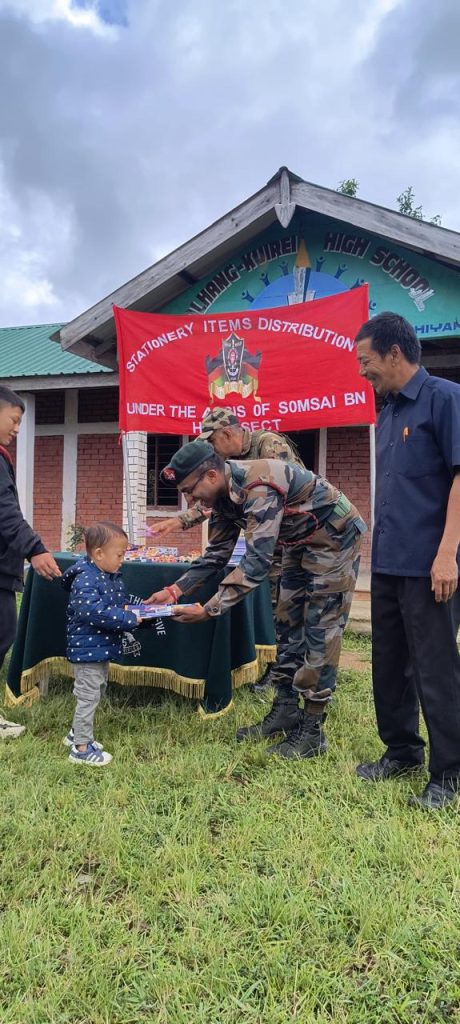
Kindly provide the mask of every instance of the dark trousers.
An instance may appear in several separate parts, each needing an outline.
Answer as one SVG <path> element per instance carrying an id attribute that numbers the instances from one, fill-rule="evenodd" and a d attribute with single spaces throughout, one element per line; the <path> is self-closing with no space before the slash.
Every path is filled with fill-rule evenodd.
<path id="1" fill-rule="evenodd" d="M 389 757 L 405 762 L 423 763 L 424 742 L 419 733 L 419 705 L 422 710 L 429 737 L 430 751 L 429 768 L 433 781 L 460 777 L 460 657 L 457 645 L 457 635 L 460 624 L 460 587 L 448 603 L 436 603 L 431 588 L 431 579 L 422 577 L 416 578 L 373 574 L 371 589 L 372 611 L 372 662 L 374 697 L 379 736 L 386 745 Z"/>
<path id="2" fill-rule="evenodd" d="M 17 619 L 16 604 L 16 593 L 10 590 L 0 589 L 0 668 L 9 649 L 15 640 Z"/>

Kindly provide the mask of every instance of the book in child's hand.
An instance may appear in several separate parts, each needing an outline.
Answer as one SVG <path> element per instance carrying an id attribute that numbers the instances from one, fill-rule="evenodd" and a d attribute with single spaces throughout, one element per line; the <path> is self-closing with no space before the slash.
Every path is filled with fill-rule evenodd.
<path id="1" fill-rule="evenodd" d="M 125 605 L 125 610 L 133 612 L 143 619 L 149 619 L 175 615 L 185 608 L 196 607 L 192 604 L 187 604 L 177 605 L 169 604 L 149 605 L 141 603 L 142 604 L 129 604 Z"/>

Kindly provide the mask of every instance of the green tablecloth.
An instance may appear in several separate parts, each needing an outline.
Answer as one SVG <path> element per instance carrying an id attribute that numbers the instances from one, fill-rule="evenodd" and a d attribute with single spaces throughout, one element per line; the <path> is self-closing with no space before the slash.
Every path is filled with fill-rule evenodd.
<path id="1" fill-rule="evenodd" d="M 268 581 L 265 581 L 256 591 L 224 616 L 194 626 L 177 623 L 168 616 L 134 632 L 134 649 L 124 655 L 119 663 L 110 665 L 109 680 L 124 684 L 152 686 L 172 690 L 186 697 L 199 699 L 203 714 L 212 715 L 225 710 L 231 702 L 233 688 L 258 678 L 266 664 L 275 658 L 275 639 Z M 72 675 L 65 657 L 65 631 L 68 594 L 58 581 L 49 582 L 40 577 L 31 569 L 28 573 L 19 617 L 17 637 L 9 665 L 6 696 L 11 704 L 39 697 L 39 684 L 49 675 Z M 127 592 L 144 598 L 180 577 L 185 565 L 125 562 L 122 572 Z M 192 598 L 203 603 L 215 592 L 219 576 L 195 593 Z M 56 558 L 63 572 L 76 556 L 59 553 Z"/>

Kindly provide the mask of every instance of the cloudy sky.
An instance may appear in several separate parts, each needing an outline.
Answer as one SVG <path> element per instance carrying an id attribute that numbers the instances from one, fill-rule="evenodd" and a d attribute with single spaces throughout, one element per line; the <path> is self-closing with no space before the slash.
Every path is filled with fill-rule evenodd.
<path id="1" fill-rule="evenodd" d="M 342 178 L 357 177 L 360 197 L 394 208 L 396 196 L 410 183 L 426 215 L 441 214 L 443 225 L 460 231 L 460 74 L 459 70 L 460 0 L 293 0 L 144 0 L 0 0 L 0 326 L 69 320 L 262 187 L 282 164 L 308 180 L 334 189 Z"/>

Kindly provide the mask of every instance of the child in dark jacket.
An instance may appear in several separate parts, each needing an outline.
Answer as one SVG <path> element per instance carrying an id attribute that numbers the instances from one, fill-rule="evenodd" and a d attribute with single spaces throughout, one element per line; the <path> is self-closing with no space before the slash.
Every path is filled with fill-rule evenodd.
<path id="1" fill-rule="evenodd" d="M 62 577 L 63 584 L 70 592 L 67 616 L 67 658 L 74 666 L 74 693 L 77 702 L 72 727 L 64 742 L 71 747 L 69 760 L 74 763 L 83 763 L 92 766 L 104 766 L 112 760 L 112 756 L 94 741 L 93 726 L 95 711 L 106 689 L 109 663 L 121 655 L 123 632 L 136 626 L 140 620 L 133 612 L 125 611 L 124 606 L 128 599 L 119 571 L 128 545 L 127 534 L 118 526 L 109 522 L 98 522 L 85 531 L 86 556 L 73 565 Z"/>

